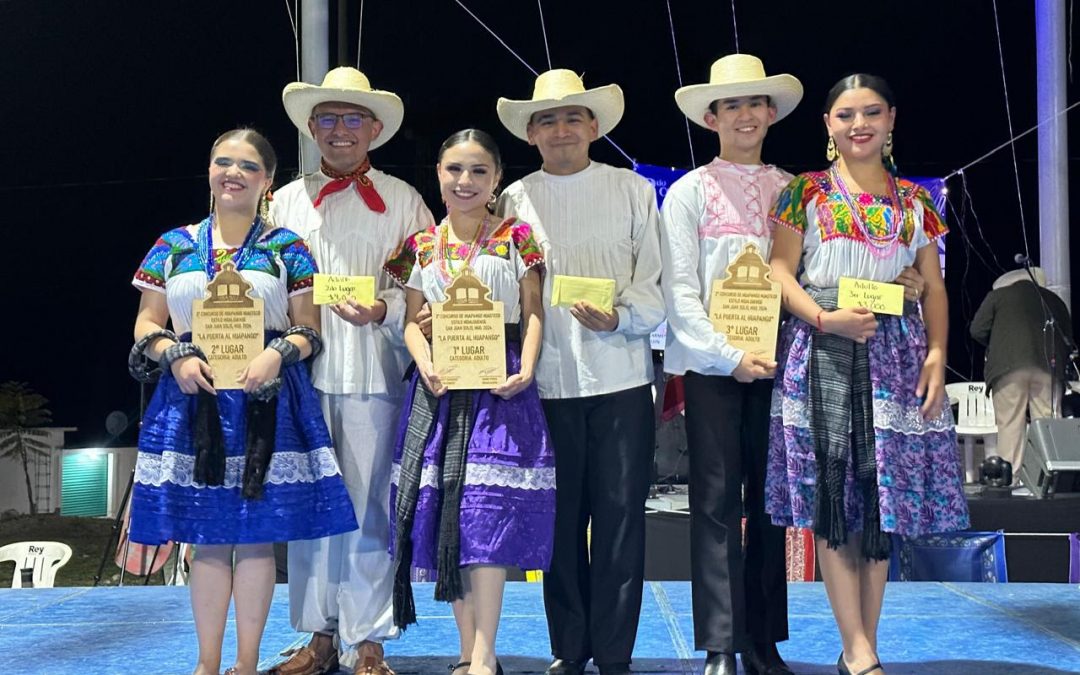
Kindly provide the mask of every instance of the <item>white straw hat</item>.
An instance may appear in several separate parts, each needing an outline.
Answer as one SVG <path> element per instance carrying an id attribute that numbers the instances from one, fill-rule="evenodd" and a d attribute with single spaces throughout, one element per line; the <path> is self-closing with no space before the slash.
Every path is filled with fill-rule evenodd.
<path id="1" fill-rule="evenodd" d="M 675 92 L 675 99 L 679 108 L 690 120 L 699 125 L 708 128 L 704 121 L 704 117 L 713 101 L 738 97 L 768 95 L 777 109 L 775 121 L 779 121 L 793 111 L 803 96 L 803 87 L 798 79 L 788 73 L 766 77 L 762 62 L 759 58 L 746 54 L 732 54 L 716 60 L 711 66 L 709 83 L 684 86 Z"/>
<path id="2" fill-rule="evenodd" d="M 541 111 L 564 106 L 582 106 L 591 110 L 598 123 L 598 136 L 602 137 L 611 131 L 619 122 L 624 112 L 624 102 L 621 88 L 614 84 L 586 90 L 581 78 L 571 70 L 556 69 L 543 72 L 536 78 L 532 98 L 527 100 L 498 99 L 497 112 L 501 122 L 511 133 L 523 140 L 528 140 L 527 127 L 532 115 Z"/>
<path id="3" fill-rule="evenodd" d="M 305 135 L 312 138 L 308 125 L 308 120 L 314 107 L 322 103 L 339 102 L 357 105 L 369 109 L 383 125 L 382 133 L 370 143 L 370 149 L 374 149 L 389 141 L 400 128 L 404 113 L 403 103 L 397 95 L 391 92 L 372 89 L 368 77 L 358 70 L 350 67 L 340 67 L 329 71 L 320 86 L 298 81 L 291 83 L 284 88 L 282 98 L 285 109 L 292 123 Z"/>

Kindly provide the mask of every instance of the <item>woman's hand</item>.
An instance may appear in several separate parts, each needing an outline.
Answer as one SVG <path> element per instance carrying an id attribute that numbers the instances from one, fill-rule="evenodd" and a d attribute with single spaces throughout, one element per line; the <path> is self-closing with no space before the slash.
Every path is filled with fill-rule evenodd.
<path id="1" fill-rule="evenodd" d="M 173 361 L 171 365 L 171 372 L 177 383 L 179 388 L 184 394 L 193 395 L 201 388 L 211 394 L 216 395 L 216 391 L 210 382 L 213 378 L 213 370 L 207 363 L 195 356 L 187 356 Z"/>
<path id="2" fill-rule="evenodd" d="M 529 386 L 532 382 L 534 378 L 531 372 L 519 373 L 510 375 L 502 385 L 490 390 L 492 394 L 496 395 L 505 400 L 508 400 Z"/>
<path id="3" fill-rule="evenodd" d="M 257 387 L 278 377 L 282 361 L 282 356 L 277 350 L 266 348 L 250 362 L 237 378 L 237 382 L 243 384 L 243 390 L 250 395 Z"/>
<path id="4" fill-rule="evenodd" d="M 904 296 L 906 300 L 913 302 L 919 301 L 925 291 L 926 281 L 916 268 L 912 267 L 905 267 L 893 283 L 903 285 L 904 287 Z"/>
<path id="5" fill-rule="evenodd" d="M 861 344 L 874 335 L 877 328 L 877 322 L 873 313 L 865 308 L 849 308 L 823 312 L 819 316 L 821 329 L 825 332 L 845 337 Z"/>
<path id="6" fill-rule="evenodd" d="M 940 414 L 945 397 L 945 360 L 943 355 L 939 350 L 931 349 L 922 367 L 915 393 L 922 402 L 919 410 L 925 419 L 930 419 Z"/>
<path id="7" fill-rule="evenodd" d="M 438 375 L 433 368 L 433 364 L 429 361 L 417 362 L 417 368 L 422 382 L 435 397 L 440 397 L 448 391 L 448 387 L 441 381 Z"/>

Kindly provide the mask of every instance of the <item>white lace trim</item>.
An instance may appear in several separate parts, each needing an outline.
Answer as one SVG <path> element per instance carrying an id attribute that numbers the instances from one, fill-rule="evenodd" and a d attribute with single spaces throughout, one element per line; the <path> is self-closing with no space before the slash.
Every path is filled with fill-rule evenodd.
<path id="1" fill-rule="evenodd" d="M 917 408 L 904 408 L 895 402 L 875 399 L 873 403 L 874 413 L 874 427 L 878 429 L 887 429 L 906 435 L 922 435 L 935 432 L 947 431 L 953 428 L 951 412 L 947 409 L 933 419 L 925 420 Z M 781 417 L 785 426 L 792 426 L 806 429 L 810 428 L 809 411 L 806 401 L 788 399 L 774 392 L 770 415 L 774 417 Z"/>
<path id="2" fill-rule="evenodd" d="M 465 485 L 481 485 L 530 490 L 555 490 L 555 471 L 554 467 L 526 468 L 492 464 L 467 464 Z M 436 489 L 440 488 L 440 468 L 433 465 L 423 467 L 421 478 L 421 486 Z M 401 469 L 400 465 L 395 463 L 392 468 L 391 483 L 397 487 L 399 483 Z"/>
<path id="3" fill-rule="evenodd" d="M 341 474 L 333 450 L 325 446 L 310 452 L 275 451 L 272 455 L 265 482 L 270 484 L 313 483 L 321 479 Z M 195 456 L 165 450 L 160 456 L 149 453 L 139 453 L 135 473 L 135 482 L 158 487 L 167 482 L 181 486 L 208 487 L 193 479 Z M 232 488 L 241 486 L 245 464 L 245 457 L 227 457 L 223 485 L 210 487 Z"/>

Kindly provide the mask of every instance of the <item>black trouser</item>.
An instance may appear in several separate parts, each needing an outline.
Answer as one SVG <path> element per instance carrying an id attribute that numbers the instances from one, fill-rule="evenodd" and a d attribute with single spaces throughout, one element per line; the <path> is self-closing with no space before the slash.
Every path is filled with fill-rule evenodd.
<path id="1" fill-rule="evenodd" d="M 544 576 L 544 596 L 552 653 L 557 658 L 580 661 L 592 658 L 597 665 L 630 663 L 638 624 L 643 590 L 645 529 L 644 504 L 647 497 L 654 453 L 655 426 L 650 384 L 615 393 L 571 399 L 546 399 L 543 404 L 553 443 L 556 462 L 556 505 L 554 547 L 550 569 Z M 586 529 L 591 520 L 591 547 L 587 547 Z"/>
<path id="2" fill-rule="evenodd" d="M 691 518 L 691 562 L 693 610 L 696 650 L 731 652 L 749 649 L 752 643 L 780 642 L 788 638 L 785 548 L 785 529 L 773 525 L 764 510 L 764 488 L 767 463 L 770 403 L 773 380 L 760 380 L 745 385 L 728 376 L 705 376 L 689 371 L 684 378 L 686 425 L 690 465 L 689 494 Z M 747 521 L 745 555 L 740 527 L 745 505 Z"/>

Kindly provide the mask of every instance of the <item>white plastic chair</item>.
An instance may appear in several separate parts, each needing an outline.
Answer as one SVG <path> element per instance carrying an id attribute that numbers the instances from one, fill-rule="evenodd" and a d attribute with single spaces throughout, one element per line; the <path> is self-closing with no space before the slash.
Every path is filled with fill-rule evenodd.
<path id="1" fill-rule="evenodd" d="M 995 454 L 997 429 L 992 399 L 992 394 L 986 395 L 986 382 L 964 382 L 947 384 L 946 393 L 951 404 L 959 405 L 955 429 L 959 439 L 963 441 L 965 478 L 966 482 L 973 483 L 978 481 L 978 471 L 974 459 L 974 448 L 976 439 L 982 438 L 986 457 Z"/>
<path id="2" fill-rule="evenodd" d="M 16 564 L 10 588 L 16 589 L 24 587 L 23 580 L 23 572 L 28 572 L 30 576 L 28 587 L 53 588 L 56 571 L 67 563 L 72 555 L 72 550 L 67 544 L 49 541 L 29 541 L 9 544 L 0 548 L 0 562 L 12 561 Z"/>

